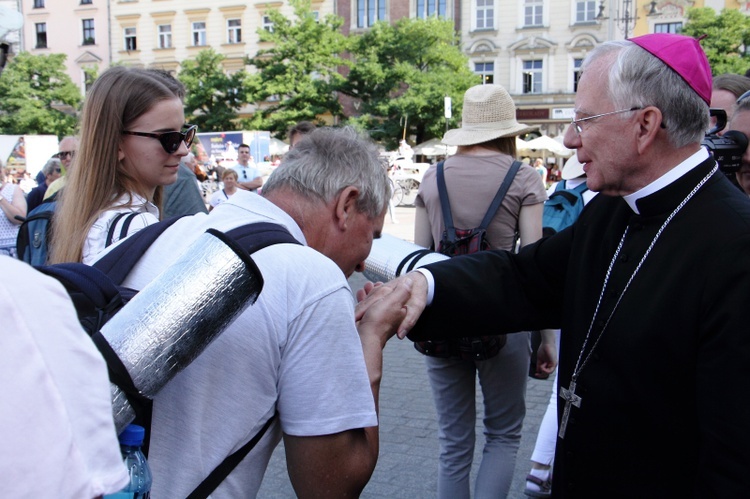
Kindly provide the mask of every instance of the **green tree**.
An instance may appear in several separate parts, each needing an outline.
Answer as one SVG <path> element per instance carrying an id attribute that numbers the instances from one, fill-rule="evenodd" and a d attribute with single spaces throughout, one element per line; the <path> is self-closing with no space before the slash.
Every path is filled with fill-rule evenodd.
<path id="1" fill-rule="evenodd" d="M 696 37 L 707 35 L 700 43 L 704 50 L 710 63 L 713 75 L 728 73 L 744 74 L 750 67 L 750 58 L 748 54 L 748 47 L 750 47 L 750 18 L 736 10 L 724 9 L 717 15 L 716 11 L 708 6 L 700 8 L 693 8 L 688 11 L 688 20 L 681 34 Z"/>
<path id="2" fill-rule="evenodd" d="M 223 68 L 222 62 L 226 57 L 210 49 L 200 51 L 194 60 L 186 60 L 181 65 L 181 70 L 178 76 L 180 80 L 186 87 L 185 107 L 186 119 L 189 123 L 198 125 L 198 130 L 204 132 L 233 130 L 239 126 L 237 122 L 239 109 L 246 103 L 246 94 L 244 88 L 247 75 L 244 70 L 228 75 Z"/>
<path id="3" fill-rule="evenodd" d="M 407 136 L 415 135 L 418 142 L 443 135 L 445 128 L 444 97 L 451 96 L 453 111 L 449 125 L 458 123 L 463 94 L 469 87 L 481 83 L 480 77 L 469 70 L 467 57 L 461 52 L 452 21 L 431 17 L 426 19 L 402 18 L 394 24 L 379 22 L 364 34 L 356 36 L 352 44 L 352 66 L 346 82 L 339 90 L 356 99 L 359 104 L 360 117 L 350 119 L 350 123 L 368 131 L 373 139 L 383 142 L 392 149 L 403 136 L 405 126 Z"/>
<path id="4" fill-rule="evenodd" d="M 258 29 L 261 44 L 271 44 L 269 48 L 259 50 L 255 57 L 247 61 L 259 71 L 248 78 L 249 101 L 255 103 L 258 109 L 246 123 L 247 128 L 269 130 L 278 138 L 283 138 L 288 128 L 302 120 L 312 121 L 321 115 L 341 116 L 341 106 L 334 91 L 343 82 L 344 78 L 337 69 L 348 62 L 339 55 L 347 50 L 347 39 L 338 31 L 344 20 L 331 14 L 320 20 L 315 19 L 309 0 L 289 0 L 294 9 L 294 19 L 288 19 L 275 9 L 267 13 L 273 24 L 273 30 Z"/>
<path id="5" fill-rule="evenodd" d="M 82 99 L 81 92 L 66 73 L 65 62 L 66 54 L 32 55 L 27 52 L 21 52 L 9 62 L 0 76 L 0 134 L 52 134 L 60 137 L 75 133 L 77 119 L 72 112 L 67 113 L 62 110 L 78 110 Z"/>

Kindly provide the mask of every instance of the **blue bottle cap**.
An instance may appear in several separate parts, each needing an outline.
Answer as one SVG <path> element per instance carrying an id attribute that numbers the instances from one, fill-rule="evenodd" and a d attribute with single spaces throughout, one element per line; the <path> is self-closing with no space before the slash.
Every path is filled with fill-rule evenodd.
<path id="1" fill-rule="evenodd" d="M 119 441 L 121 445 L 132 446 L 141 446 L 143 442 L 145 435 L 145 431 L 144 427 L 134 424 L 130 424 L 125 428 L 119 436 Z"/>

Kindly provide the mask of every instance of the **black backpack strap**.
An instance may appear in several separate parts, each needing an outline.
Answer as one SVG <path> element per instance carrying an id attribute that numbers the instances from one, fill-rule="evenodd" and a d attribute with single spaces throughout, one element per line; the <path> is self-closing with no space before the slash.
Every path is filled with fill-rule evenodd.
<path id="1" fill-rule="evenodd" d="M 116 226 L 120 219 L 121 219 L 128 214 L 124 212 L 116 215 L 112 220 L 110 226 L 108 230 L 107 237 L 105 241 L 105 248 L 110 246 L 114 237 L 114 233 L 116 228 Z"/>
<path id="2" fill-rule="evenodd" d="M 239 464 L 261 439 L 276 418 L 276 414 L 273 414 L 255 436 L 238 450 L 229 456 L 206 477 L 194 490 L 191 494 L 187 496 L 187 499 L 206 499 L 216 489 L 238 464 Z"/>
<path id="3" fill-rule="evenodd" d="M 94 264 L 93 266 L 102 272 L 108 275 L 111 280 L 117 284 L 121 284 L 144 253 L 158 237 L 182 216 L 176 216 L 146 227 L 126 239 Z"/>
<path id="4" fill-rule="evenodd" d="M 486 229 L 498 210 L 509 188 L 521 165 L 520 161 L 513 161 L 511 166 L 497 192 L 493 201 L 483 219 L 479 227 L 481 229 Z"/>
<path id="5" fill-rule="evenodd" d="M 436 177 L 439 196 L 446 233 L 451 243 L 455 242 L 457 237 L 450 206 L 444 175 L 444 161 L 442 161 L 437 164 Z"/>
<path id="6" fill-rule="evenodd" d="M 235 242 L 250 254 L 271 245 L 283 243 L 296 244 L 301 244 L 289 232 L 285 227 L 277 223 L 265 222 L 257 222 L 238 227 L 226 232 L 226 236 Z"/>
<path id="7" fill-rule="evenodd" d="M 134 218 L 141 214 L 137 212 L 124 212 L 126 213 L 121 213 L 115 216 L 108 231 L 108 234 L 105 243 L 105 247 L 108 247 L 113 244 L 114 234 L 116 231 L 117 224 L 124 218 L 124 220 L 119 234 L 118 241 L 126 238 L 128 234 L 129 228 Z"/>

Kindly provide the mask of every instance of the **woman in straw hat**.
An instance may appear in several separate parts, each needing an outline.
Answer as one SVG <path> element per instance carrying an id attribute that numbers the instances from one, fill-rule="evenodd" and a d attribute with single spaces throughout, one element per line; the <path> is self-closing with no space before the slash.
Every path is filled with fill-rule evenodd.
<path id="1" fill-rule="evenodd" d="M 440 498 L 470 498 L 469 476 L 474 452 L 476 411 L 475 404 L 475 379 L 478 374 L 484 397 L 486 443 L 475 486 L 474 497 L 506 497 L 510 488 L 525 410 L 525 388 L 529 368 L 530 346 L 528 333 L 507 335 L 506 345 L 494 357 L 480 361 L 425 356 L 426 364 L 438 415 L 440 450 L 438 492 Z M 478 227 L 516 156 L 515 137 L 534 129 L 515 120 L 515 105 L 505 89 L 498 85 L 479 85 L 469 89 L 464 96 L 462 127 L 446 132 L 443 143 L 458 146 L 457 154 L 444 161 L 444 176 L 455 227 L 468 229 Z M 547 197 L 538 173 L 525 163 L 517 172 L 499 208 L 487 229 L 487 237 L 492 249 L 513 249 L 518 226 L 522 246 L 541 238 L 543 204 Z M 435 165 L 425 173 L 416 201 L 415 243 L 425 247 L 437 246 L 445 229 L 436 179 L 436 169 Z M 550 373 L 554 368 L 554 335 L 546 335 L 538 365 Z"/>

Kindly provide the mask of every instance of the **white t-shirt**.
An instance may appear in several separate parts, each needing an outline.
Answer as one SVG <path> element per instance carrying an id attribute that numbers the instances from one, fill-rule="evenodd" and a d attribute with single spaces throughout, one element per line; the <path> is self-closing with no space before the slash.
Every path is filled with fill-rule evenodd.
<path id="1" fill-rule="evenodd" d="M 118 491 L 128 483 L 128 475 L 122 461 L 112 416 L 110 388 L 105 363 L 92 341 L 81 328 L 69 297 L 59 282 L 36 271 L 26 264 L 9 257 L 0 256 L 0 313 L 2 328 L 0 336 L 0 377 L 3 381 L 3 400 L 0 404 L 0 422 L 4 435 L 0 455 L 0 497 L 47 497 L 90 498 Z"/>
<path id="2" fill-rule="evenodd" d="M 209 203 L 213 208 L 236 196 L 241 197 L 252 194 L 248 191 L 237 188 L 234 194 L 228 195 L 223 188 L 213 193 L 210 199 Z"/>
<path id="3" fill-rule="evenodd" d="M 131 220 L 125 237 L 129 236 L 147 226 L 159 222 L 159 210 L 155 205 L 136 194 L 132 194 L 132 202 L 130 195 L 125 194 L 116 201 L 112 208 L 100 214 L 90 229 L 83 247 L 82 262 L 89 265 L 93 264 L 100 256 L 101 252 L 106 248 L 106 242 L 110 227 L 116 216 L 121 213 L 139 213 Z M 118 220 L 113 235 L 112 243 L 119 241 L 122 228 L 125 222 L 123 217 Z"/>
<path id="4" fill-rule="evenodd" d="M 185 497 L 227 456 L 249 441 L 277 410 L 278 418 L 254 449 L 211 496 L 215 498 L 255 497 L 272 452 L 280 440 L 282 431 L 294 436 L 316 436 L 377 425 L 377 418 L 361 345 L 354 321 L 353 298 L 345 276 L 334 262 L 311 248 L 293 244 L 277 244 L 256 252 L 252 257 L 263 275 L 264 287 L 257 302 L 251 306 L 190 365 L 173 379 L 155 398 L 149 459 L 154 476 L 152 497 Z M 287 214 L 260 196 L 235 197 L 219 206 L 208 215 L 201 214 L 179 220 L 149 249 L 124 284 L 139 290 L 210 227 L 225 231 L 247 223 L 266 221 L 281 223 L 301 242 L 305 241 L 301 230 Z"/>

